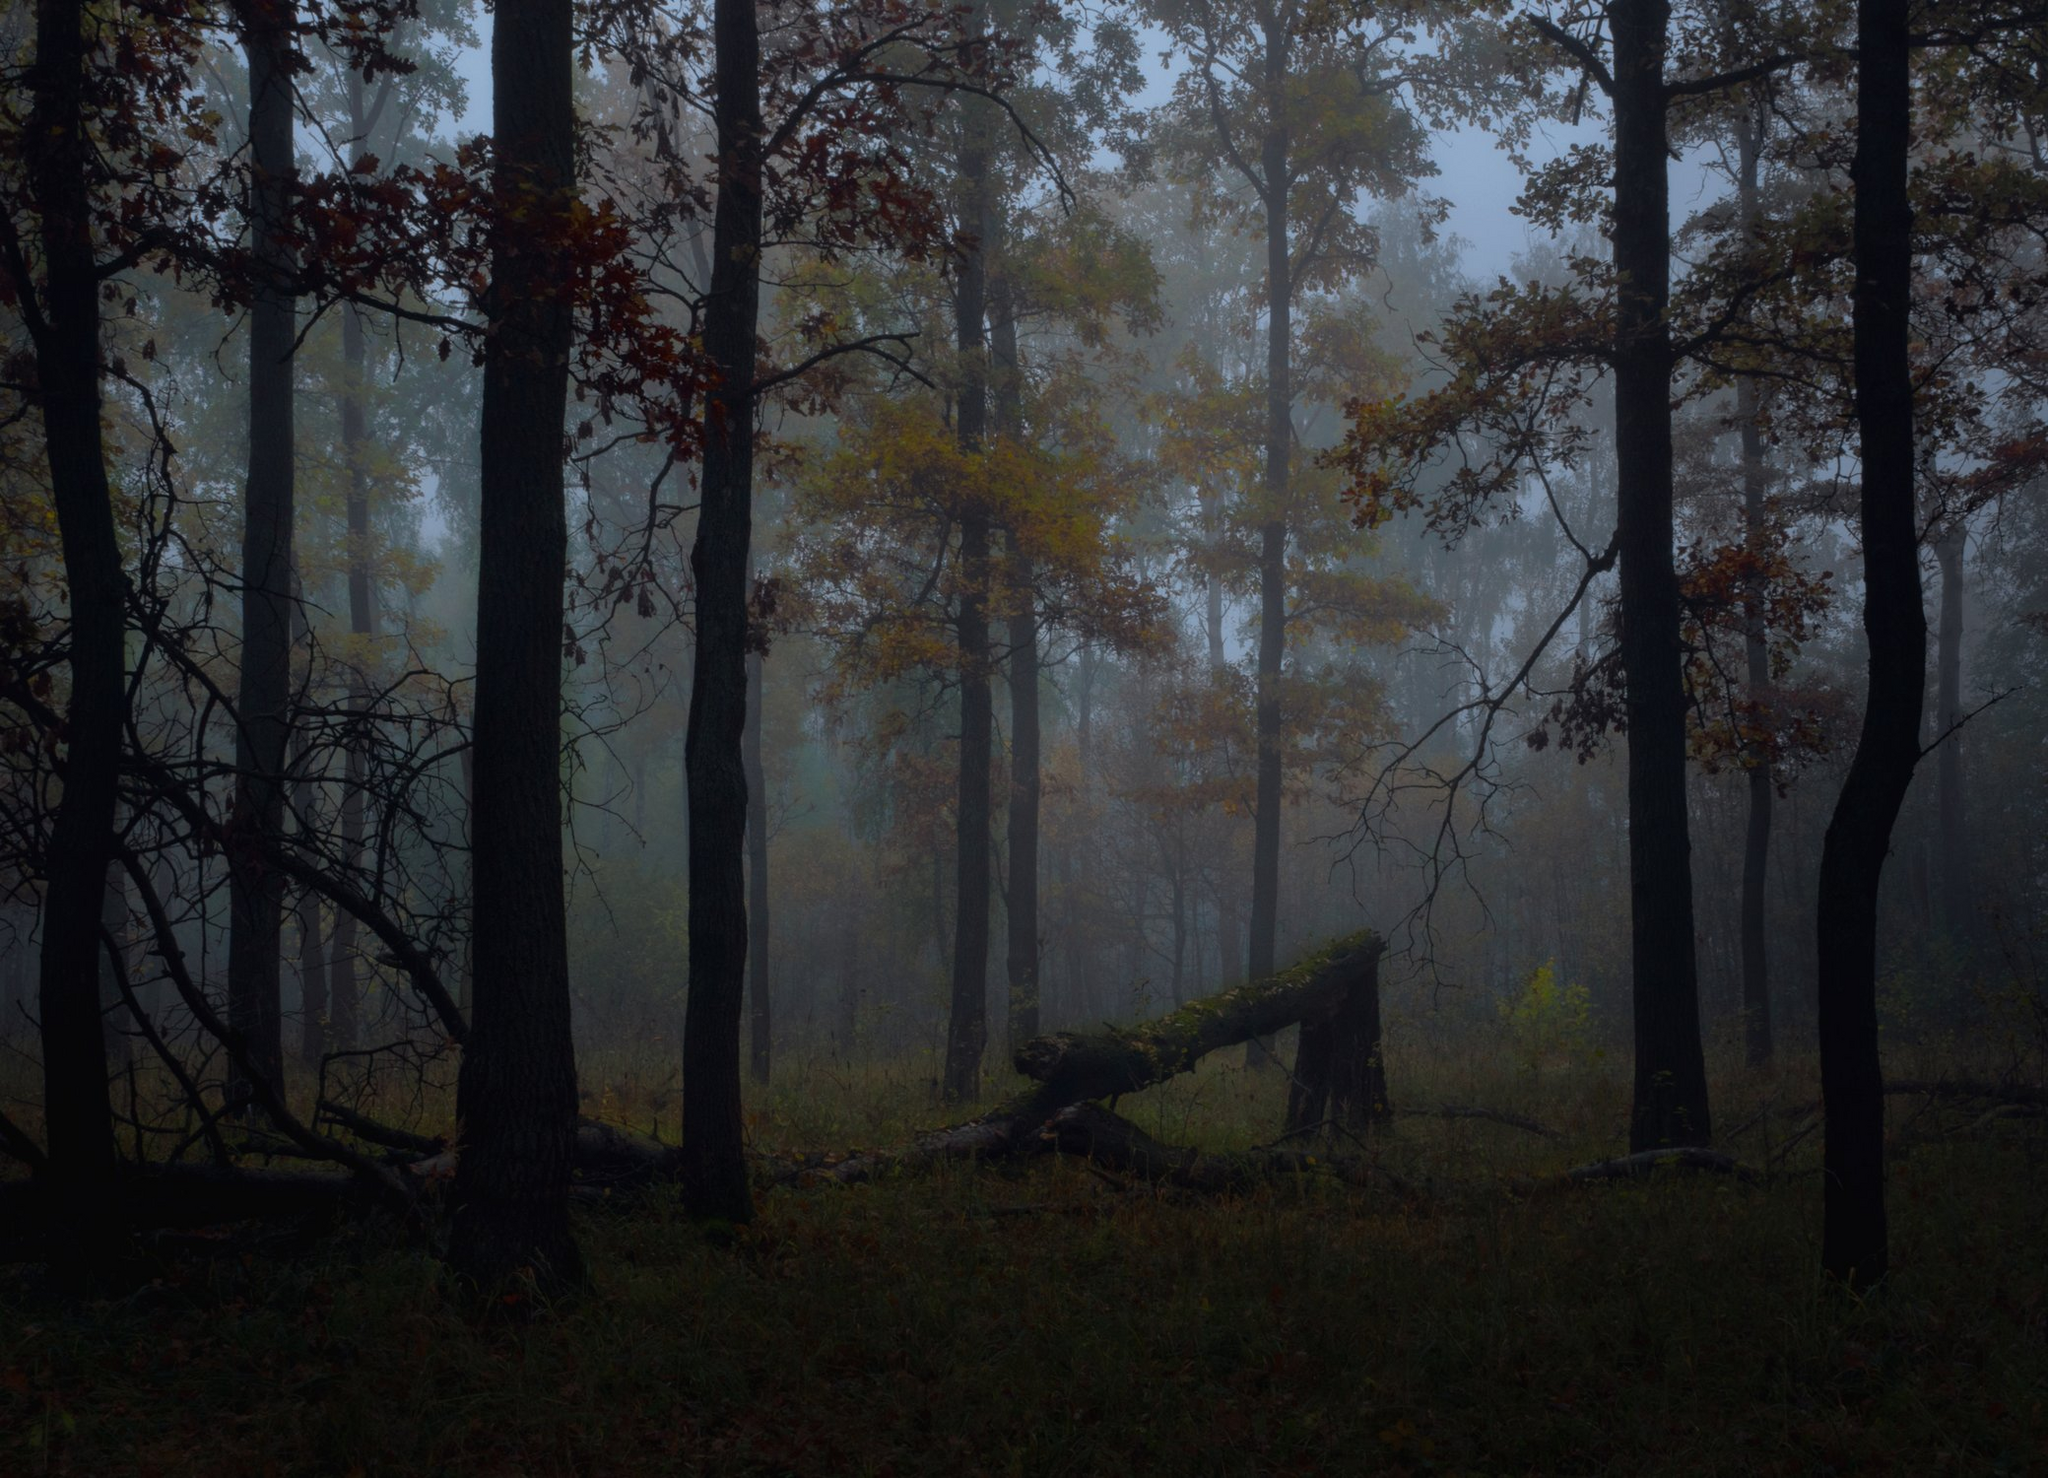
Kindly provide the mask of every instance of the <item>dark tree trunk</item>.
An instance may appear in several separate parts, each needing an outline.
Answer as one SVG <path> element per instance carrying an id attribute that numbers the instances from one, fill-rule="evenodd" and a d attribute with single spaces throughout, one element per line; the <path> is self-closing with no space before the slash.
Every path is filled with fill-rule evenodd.
<path id="1" fill-rule="evenodd" d="M 457 1089 L 462 1126 L 449 1259 L 467 1276 L 488 1289 L 529 1268 L 545 1285 L 580 1281 L 583 1266 L 567 1220 L 567 1193 L 576 1126 L 576 1073 L 571 1032 L 562 864 L 561 669 L 566 535 L 563 478 L 567 372 L 573 329 L 563 231 L 575 197 L 570 0 L 500 0 L 492 42 L 492 81 L 497 130 L 493 178 L 497 238 L 493 253 L 481 421 L 481 510 L 474 735 L 474 784 L 491 801 L 471 814 L 475 999 Z"/>
<path id="2" fill-rule="evenodd" d="M 1941 577 L 1941 602 L 1937 652 L 1937 761 L 1939 849 L 1943 922 L 1953 942 L 1968 947 L 1978 942 L 1980 916 L 1974 893 L 1963 774 L 1961 668 L 1964 615 L 1966 529 L 1960 519 L 1945 527 L 1935 546 Z"/>
<path id="3" fill-rule="evenodd" d="M 229 864 L 228 1024 L 242 1038 L 246 1063 L 277 1095 L 282 1093 L 281 933 L 285 892 L 282 874 L 260 862 L 261 851 L 283 836 L 286 798 L 283 778 L 289 737 L 294 491 L 294 264 L 286 233 L 295 179 L 292 11 L 284 0 L 242 0 L 240 15 L 249 72 L 250 195 L 247 209 L 257 285 L 249 310 L 249 439 L 242 542 L 242 639 L 237 700 L 235 831 L 250 839 Z M 246 1083 L 230 1091 L 247 1097 Z"/>
<path id="4" fill-rule="evenodd" d="M 686 1203 L 698 1217 L 737 1223 L 751 1220 L 752 1204 L 744 1151 L 739 1038 L 748 945 L 743 861 L 748 805 L 742 746 L 745 725 L 748 593 L 762 200 L 758 16 L 751 0 L 716 0 L 714 18 L 718 168 L 711 281 L 704 316 L 704 349 L 721 378 L 706 404 L 699 522 L 691 558 L 697 598 L 697 631 L 685 755 L 689 827 L 689 982 L 684 1043 L 682 1176 Z"/>
<path id="5" fill-rule="evenodd" d="M 1769 742 L 1760 738 L 1747 745 L 1747 808 L 1741 895 L 1741 978 L 1746 1062 L 1753 1068 L 1768 1066 L 1774 1050 L 1769 981 L 1766 906 L 1774 785 Z M 1745 543 L 1754 558 L 1767 554 L 1770 537 L 1765 499 L 1765 469 L 1758 382 L 1745 376 L 1737 384 Z M 1772 698 L 1761 578 L 1755 576 L 1744 592 L 1746 695 L 1761 724 Z M 1758 220 L 1758 173 L 1767 114 L 1759 101 L 1743 121 L 1739 142 L 1739 209 L 1745 234 L 1752 237 Z"/>
<path id="6" fill-rule="evenodd" d="M 1331 1121 L 1357 1131 L 1390 1118 L 1383 1054 L 1377 954 L 1323 1014 L 1303 1016 L 1295 1066 L 1290 1084 L 1285 1128 L 1303 1132 Z"/>
<path id="7" fill-rule="evenodd" d="M 1039 630 L 1033 560 L 1013 542 L 1008 580 L 1014 605 L 1008 621 L 1011 722 L 1010 785 L 1007 825 L 1008 857 L 1007 930 L 1008 1040 L 1012 1047 L 1040 1034 L 1040 908 L 1039 891 L 1040 811 L 1042 799 Z M 1022 387 L 1013 294 L 1000 262 L 992 291 L 992 344 L 996 435 L 1014 439 L 1022 434 Z"/>
<path id="8" fill-rule="evenodd" d="M 371 702 L 369 639 L 376 633 L 372 562 L 366 416 L 363 396 L 366 350 L 360 311 L 350 304 L 341 310 L 344 368 L 341 433 L 347 479 L 345 499 L 347 580 L 350 633 L 358 640 L 348 678 L 350 707 L 361 713 Z M 338 910 L 332 944 L 330 980 L 330 1033 L 337 1048 L 352 1049 L 358 1044 L 361 989 L 358 977 L 355 920 L 344 910 Z M 351 742 L 345 751 L 341 819 L 343 854 L 350 864 L 359 864 L 365 830 L 365 758 L 359 745 Z M 359 85 L 351 89 L 352 113 L 359 138 L 369 125 L 360 118 Z"/>
<path id="9" fill-rule="evenodd" d="M 1286 514 L 1292 444 L 1291 339 L 1292 283 L 1288 210 L 1289 136 L 1279 102 L 1284 93 L 1288 64 L 1286 21 L 1275 14 L 1265 25 L 1265 89 L 1273 104 L 1261 150 L 1267 258 L 1267 340 L 1266 435 L 1259 565 L 1260 616 L 1257 655 L 1254 847 L 1247 976 L 1257 980 L 1273 972 L 1277 941 L 1282 797 L 1281 682 L 1284 662 L 1286 583 Z M 1247 1063 L 1255 1066 L 1274 1061 L 1270 1042 L 1256 1039 L 1247 1045 Z"/>
<path id="10" fill-rule="evenodd" d="M 1854 1286 L 1875 1286 L 1888 1271 L 1883 1142 L 1884 1110 L 1876 1005 L 1876 932 L 1879 885 L 1892 831 L 1919 757 L 1926 641 L 1915 518 L 1913 405 L 1909 327 L 1912 213 L 1907 191 L 1910 124 L 1908 9 L 1906 0 L 1858 0 L 1857 138 L 1852 171 L 1856 273 L 1853 302 L 1855 390 L 1862 482 L 1859 516 L 1865 563 L 1864 625 L 1869 646 L 1867 695 L 1857 748 L 1826 832 L 1819 881 L 1817 927 L 1820 1061 L 1825 1108 L 1823 1268 Z"/>
<path id="11" fill-rule="evenodd" d="M 750 1071 L 755 1082 L 765 1084 L 770 1081 L 773 1019 L 773 989 L 771 972 L 766 789 L 762 749 L 764 656 L 757 650 L 747 656 L 748 711 L 743 758 L 747 796 L 748 949 L 750 1005 Z"/>
<path id="12" fill-rule="evenodd" d="M 99 1003 L 99 936 L 115 817 L 125 695 L 123 575 L 105 466 L 99 382 L 99 315 L 82 99 L 87 65 L 79 0 L 37 0 L 32 117 L 23 147 L 39 213 L 45 284 L 39 304 L 20 282 L 20 309 L 33 340 L 52 501 L 57 516 L 70 609 L 70 697 L 66 715 L 63 779 L 46 860 L 39 989 L 46 1151 L 43 1171 L 85 1261 L 110 1231 L 110 1182 L 116 1158 Z"/>
<path id="13" fill-rule="evenodd" d="M 296 890 L 293 914 L 299 940 L 298 961 L 301 1033 L 299 1058 L 302 1064 L 317 1069 L 325 1056 L 328 1009 L 327 964 L 321 932 L 321 897 L 315 890 L 301 886 Z M 306 732 L 295 729 L 292 748 L 296 778 L 291 789 L 291 810 L 297 827 L 303 832 L 311 826 L 317 794 L 305 762 Z M 302 583 L 295 569 L 293 580 L 293 630 L 295 646 L 305 655 L 309 672 L 312 655 L 310 624 Z"/>
<path id="14" fill-rule="evenodd" d="M 317 1068 L 328 1050 L 327 1029 L 330 1016 L 327 961 L 320 925 L 319 896 L 309 888 L 301 893 L 295 913 L 299 937 L 299 959 L 301 983 L 301 1061 L 308 1067 Z"/>
<path id="15" fill-rule="evenodd" d="M 1615 381 L 1622 659 L 1626 674 L 1635 1080 L 1630 1144 L 1633 1150 L 1708 1142 L 1711 1132 L 1699 1012 L 1686 785 L 1686 700 L 1683 685 L 1679 587 L 1675 565 L 1670 381 L 1674 361 L 1666 318 L 1670 256 L 1667 97 L 1663 73 L 1667 43 L 1668 0 L 1628 0 L 1612 8 L 1615 166 L 1613 256 L 1619 279 Z"/>
<path id="16" fill-rule="evenodd" d="M 989 514 L 970 491 L 960 508 L 959 591 L 956 622 L 959 652 L 961 708 L 957 808 L 957 877 L 948 1037 L 942 1089 L 947 1102 L 961 1102 L 977 1097 L 987 1032 L 987 963 L 990 923 L 993 732 L 987 595 L 990 558 Z M 986 428 L 988 371 L 985 330 L 986 267 L 984 249 L 992 214 L 989 195 L 987 143 L 977 107 L 969 105 L 959 166 L 962 213 L 973 239 L 961 260 L 956 291 L 956 329 L 964 376 L 957 405 L 956 426 L 961 447 L 970 454 L 980 450 Z"/>

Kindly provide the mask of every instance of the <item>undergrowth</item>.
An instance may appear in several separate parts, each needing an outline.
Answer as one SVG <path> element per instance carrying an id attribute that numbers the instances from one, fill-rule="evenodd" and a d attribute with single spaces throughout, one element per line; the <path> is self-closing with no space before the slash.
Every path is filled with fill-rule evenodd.
<path id="1" fill-rule="evenodd" d="M 1796 1145 L 1767 1185 L 1685 1176 L 1518 1196 L 1506 1182 L 1612 1151 L 1626 1086 L 1610 1075 L 1400 1065 L 1409 1105 L 1467 1102 L 1537 1116 L 1567 1136 L 1559 1145 L 1493 1123 L 1402 1118 L 1371 1146 L 1417 1193 L 1398 1198 L 1305 1179 L 1222 1202 L 1113 1183 L 1071 1160 L 941 1172 L 869 1185 L 765 1192 L 753 1227 L 707 1236 L 664 1194 L 578 1212 L 594 1286 L 554 1306 L 478 1315 L 427 1254 L 390 1233 L 358 1228 L 283 1258 L 226 1234 L 210 1257 L 183 1249 L 134 1294 L 82 1305 L 59 1298 L 29 1269 L 0 1280 L 0 1473 L 617 1474 L 2048 1473 L 2048 1195 L 2039 1122 L 1994 1123 L 1972 1133 L 1900 1133 L 1892 1191 L 1895 1278 L 1885 1294 L 1857 1302 L 1817 1278 L 1818 1192 L 1811 1139 Z M 760 1150 L 890 1144 L 937 1119 L 915 1070 L 824 1071 L 758 1097 L 751 1131 Z M 1160 1137 L 1222 1149 L 1271 1139 L 1285 1079 L 1214 1066 L 1118 1107 Z M 1796 1077 L 1725 1084 L 1719 1104 L 1728 1130 L 1771 1101 L 1796 1108 L 1807 1091 Z M 1763 1113 L 1734 1148 L 1754 1164 L 1782 1149 L 1797 1116 Z M 615 1085 L 609 1108 L 644 1130 L 658 1109 Z"/>

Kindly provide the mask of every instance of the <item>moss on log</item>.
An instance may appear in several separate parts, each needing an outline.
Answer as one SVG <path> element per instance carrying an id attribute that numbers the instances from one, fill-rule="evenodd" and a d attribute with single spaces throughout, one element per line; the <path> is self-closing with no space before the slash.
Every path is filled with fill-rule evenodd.
<path id="1" fill-rule="evenodd" d="M 1189 1004 L 1144 1024 L 1089 1034 L 1058 1033 L 1033 1039 L 1015 1049 L 1014 1064 L 1019 1073 L 1043 1085 L 1038 1096 L 1047 1116 L 1072 1103 L 1139 1091 L 1193 1068 L 1201 1058 L 1218 1049 L 1272 1034 L 1305 1019 L 1321 1020 L 1339 1009 L 1354 985 L 1370 977 L 1386 947 L 1377 933 L 1363 931 L 1334 941 L 1287 970 Z"/>

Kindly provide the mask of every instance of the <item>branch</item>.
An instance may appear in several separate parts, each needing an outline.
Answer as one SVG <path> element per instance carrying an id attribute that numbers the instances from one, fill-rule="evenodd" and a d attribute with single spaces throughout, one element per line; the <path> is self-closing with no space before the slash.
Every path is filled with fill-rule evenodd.
<path id="1" fill-rule="evenodd" d="M 1591 80 L 1611 99 L 1614 92 L 1614 80 L 1606 65 L 1591 46 L 1544 16 L 1530 16 L 1530 20 L 1538 32 L 1572 57 Z"/>

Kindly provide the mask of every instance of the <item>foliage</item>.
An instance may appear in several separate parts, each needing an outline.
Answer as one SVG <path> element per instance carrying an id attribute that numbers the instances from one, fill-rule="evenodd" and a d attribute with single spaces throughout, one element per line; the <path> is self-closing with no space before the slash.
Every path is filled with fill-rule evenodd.
<path id="1" fill-rule="evenodd" d="M 1581 1058 L 1590 1040 L 1592 1024 L 1591 995 L 1584 985 L 1560 982 L 1554 959 L 1532 970 L 1517 992 L 1500 1000 L 1498 1011 L 1519 1059 L 1530 1072 Z"/>

